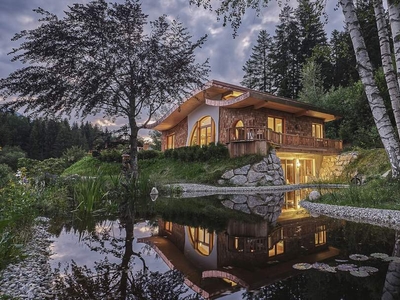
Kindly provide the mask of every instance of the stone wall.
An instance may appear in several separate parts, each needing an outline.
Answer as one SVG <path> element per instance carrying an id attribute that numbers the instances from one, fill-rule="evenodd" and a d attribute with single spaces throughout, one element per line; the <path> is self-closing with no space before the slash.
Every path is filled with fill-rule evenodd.
<path id="1" fill-rule="evenodd" d="M 254 214 L 262 217 L 266 220 L 271 224 L 274 225 L 280 215 L 282 210 L 282 206 L 284 202 L 284 192 L 279 193 L 259 194 L 249 195 L 239 194 L 226 196 L 228 197 L 221 202 L 226 207 L 243 212 L 249 214 Z"/>
<path id="2" fill-rule="evenodd" d="M 343 174 L 344 169 L 348 164 L 356 159 L 358 155 L 356 152 L 347 152 L 339 155 L 324 156 L 322 161 L 320 171 L 319 178 L 323 180 L 330 180 L 347 174 Z"/>
<path id="3" fill-rule="evenodd" d="M 218 182 L 220 185 L 229 184 L 240 186 L 252 186 L 267 185 L 274 186 L 285 185 L 284 176 L 280 160 L 277 156 L 275 150 L 271 149 L 270 153 L 260 162 L 250 165 L 251 164 L 238 168 L 229 170 L 223 174 L 221 178 Z"/>
<path id="4" fill-rule="evenodd" d="M 161 143 L 162 141 L 162 151 L 166 150 L 167 144 L 167 136 L 172 135 L 170 134 L 175 134 L 175 148 L 178 148 L 186 146 L 186 144 L 188 136 L 188 118 L 186 117 L 174 127 L 169 130 L 162 132 Z"/>

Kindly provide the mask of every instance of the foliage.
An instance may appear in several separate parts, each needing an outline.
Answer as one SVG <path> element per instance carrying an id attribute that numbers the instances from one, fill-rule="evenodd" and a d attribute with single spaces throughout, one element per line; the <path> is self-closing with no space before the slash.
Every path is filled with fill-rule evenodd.
<path id="1" fill-rule="evenodd" d="M 383 174 L 390 169 L 390 165 L 387 156 L 387 154 L 383 148 L 377 149 L 361 149 L 357 148 L 353 149 L 358 153 L 358 158 L 345 167 L 344 173 L 349 175 L 357 173 L 362 174 L 368 177 L 378 176 Z"/>
<path id="2" fill-rule="evenodd" d="M 18 166 L 18 159 L 25 157 L 26 153 L 22 151 L 20 147 L 16 146 L 4 146 L 0 152 L 0 164 L 7 164 L 12 170 L 16 171 Z"/>
<path id="3" fill-rule="evenodd" d="M 184 169 L 182 166 L 182 161 L 171 158 L 162 158 L 143 161 L 139 161 L 140 174 L 145 177 L 157 185 L 157 188 L 160 188 L 162 184 L 170 183 L 183 182 L 208 183 L 216 183 L 223 173 L 229 169 L 238 167 L 249 164 L 255 163 L 261 161 L 263 157 L 256 155 L 249 155 L 240 157 L 214 160 L 208 162 L 186 161 Z"/>
<path id="4" fill-rule="evenodd" d="M 377 178 L 375 179 L 370 179 L 365 185 L 359 186 L 351 186 L 347 189 L 340 189 L 340 190 L 325 194 L 320 198 L 319 202 L 336 205 L 340 205 L 360 207 L 364 207 L 386 209 L 391 209 L 400 210 L 400 205 L 395 195 L 398 195 L 400 190 L 400 184 L 398 181 L 390 182 L 385 179 Z"/>
<path id="5" fill-rule="evenodd" d="M 163 153 L 157 150 L 143 150 L 138 152 L 138 158 L 139 160 L 143 160 L 154 159 L 160 157 L 162 154 Z"/>
<path id="6" fill-rule="evenodd" d="M 67 165 L 65 160 L 61 158 L 52 158 L 46 159 L 42 161 L 26 158 L 22 158 L 18 160 L 18 168 L 22 168 L 22 167 L 26 168 L 28 177 L 32 178 L 35 177 L 43 177 L 49 175 L 60 175 L 65 169 Z"/>
<path id="7" fill-rule="evenodd" d="M 121 170 L 121 164 L 117 163 L 103 162 L 94 157 L 87 156 L 82 159 L 76 163 L 69 167 L 63 171 L 62 176 L 74 175 L 75 174 L 85 176 L 95 176 L 100 171 L 104 176 L 111 175 L 118 175 Z"/>
<path id="8" fill-rule="evenodd" d="M 97 159 L 103 162 L 109 162 L 122 163 L 122 151 L 120 151 L 116 149 L 106 149 L 102 151 L 101 151 L 99 156 L 96 156 Z"/>
<path id="9" fill-rule="evenodd" d="M 74 192 L 73 194 L 75 203 L 77 204 L 76 208 L 79 212 L 88 213 L 92 213 L 93 211 L 104 207 L 104 202 L 108 193 L 106 183 L 105 177 L 100 173 L 95 177 L 80 177 L 76 178 L 73 187 Z"/>
<path id="10" fill-rule="evenodd" d="M 301 101 L 309 103 L 317 106 L 321 106 L 321 99 L 323 99 L 325 92 L 323 86 L 323 79 L 321 73 L 321 67 L 315 60 L 311 59 L 304 64 L 301 74 L 301 79 L 302 89 L 299 94 L 299 98 Z"/>
<path id="11" fill-rule="evenodd" d="M 95 141 L 99 141 L 100 146 L 104 145 L 105 141 L 111 139 L 111 134 L 102 131 L 98 126 L 94 126 L 88 122 L 79 124 L 75 122 L 70 126 L 67 120 L 58 120 L 38 118 L 32 119 L 21 115 L 6 111 L 0 111 L 0 147 L 11 146 L 18 146 L 25 152 L 27 157 L 34 159 L 41 160 L 53 157 L 60 157 L 70 146 L 80 147 L 86 151 L 93 149 Z"/>
<path id="12" fill-rule="evenodd" d="M 151 143 L 151 147 L 155 150 L 161 151 L 161 137 L 162 133 L 160 131 L 152 130 L 149 135 L 152 141 Z"/>
<path id="13" fill-rule="evenodd" d="M 65 150 L 61 158 L 69 165 L 71 165 L 75 163 L 80 160 L 87 155 L 87 152 L 80 146 L 72 146 L 72 147 Z"/>
<path id="14" fill-rule="evenodd" d="M 12 171 L 10 167 L 6 164 L 0 164 L 0 189 L 2 188 L 11 180 L 12 176 Z"/>
<path id="15" fill-rule="evenodd" d="M 174 149 L 169 149 L 164 152 L 164 156 L 167 158 L 172 158 L 183 162 L 206 161 L 214 160 L 225 159 L 229 157 L 229 151 L 223 144 L 219 143 L 217 144 L 211 144 L 208 146 L 192 146 L 182 147 Z"/>

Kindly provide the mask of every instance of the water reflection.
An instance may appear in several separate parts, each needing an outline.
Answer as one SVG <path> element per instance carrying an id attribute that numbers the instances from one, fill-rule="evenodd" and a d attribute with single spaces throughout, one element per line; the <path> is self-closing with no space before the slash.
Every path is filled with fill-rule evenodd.
<path id="1" fill-rule="evenodd" d="M 228 220 L 222 229 L 215 230 L 215 226 L 189 224 L 176 218 L 172 221 L 166 217 L 157 219 L 154 227 L 144 226 L 144 222 L 134 223 L 134 217 L 121 215 L 118 221 L 98 223 L 88 231 L 77 234 L 79 243 L 70 257 L 63 256 L 67 250 L 62 248 L 65 229 L 53 246 L 59 256 L 54 256 L 55 262 L 70 262 L 72 267 L 66 277 L 65 296 L 58 299 L 131 299 L 133 294 L 148 299 L 189 299 L 198 296 L 186 290 L 184 283 L 204 298 L 249 299 L 321 299 L 321 294 L 326 299 L 379 299 L 384 295 L 392 296 L 384 299 L 397 299 L 399 287 L 399 263 L 393 262 L 389 263 L 371 259 L 366 264 L 378 268 L 379 272 L 367 278 L 355 278 L 347 272 L 328 273 L 315 270 L 299 271 L 291 267 L 297 262 L 307 263 L 324 262 L 337 265 L 336 259 L 348 259 L 350 254 L 358 253 L 368 255 L 379 252 L 391 254 L 396 243 L 398 250 L 392 255 L 400 255 L 400 240 L 398 234 L 396 240 L 393 231 L 373 226 L 342 221 L 325 217 L 313 217 L 295 203 L 288 202 L 294 197 L 279 193 L 256 195 L 222 195 L 217 200 L 223 207 L 256 217 L 252 220 L 237 218 Z M 71 262 L 82 250 L 82 243 L 87 249 L 86 259 L 91 258 L 94 263 L 85 267 L 83 262 Z M 205 208 L 211 211 L 221 207 L 213 207 L 210 201 Z M 170 204 L 176 204 L 172 198 Z M 182 220 L 188 219 L 182 215 Z M 180 206 L 180 213 L 184 212 Z"/>

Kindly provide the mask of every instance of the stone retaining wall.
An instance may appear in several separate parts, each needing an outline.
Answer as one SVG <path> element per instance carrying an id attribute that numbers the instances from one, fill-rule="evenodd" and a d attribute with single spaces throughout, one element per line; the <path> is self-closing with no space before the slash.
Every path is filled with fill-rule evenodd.
<path id="1" fill-rule="evenodd" d="M 257 186 L 261 185 L 276 186 L 284 185 L 285 182 L 280 160 L 277 156 L 275 151 L 273 148 L 268 155 L 260 162 L 250 165 L 251 164 L 238 168 L 229 170 L 223 174 L 221 178 L 218 183 L 222 185 L 227 184 L 231 184 L 239 186 Z"/>
<path id="2" fill-rule="evenodd" d="M 355 160 L 358 156 L 358 152 L 347 152 L 339 155 L 325 156 L 323 158 L 320 171 L 319 178 L 323 180 L 330 180 L 347 174 L 343 174 L 345 167 L 351 162 Z"/>

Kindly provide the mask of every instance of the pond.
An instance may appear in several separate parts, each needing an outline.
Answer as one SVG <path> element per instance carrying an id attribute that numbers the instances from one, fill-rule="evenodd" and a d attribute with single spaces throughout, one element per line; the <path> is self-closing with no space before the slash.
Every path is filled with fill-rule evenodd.
<path id="1" fill-rule="evenodd" d="M 300 192 L 248 195 L 225 195 L 188 199 L 157 199 L 153 205 L 164 205 L 165 215 L 146 220 L 138 216 L 96 221 L 87 226 L 74 223 L 53 225 L 54 240 L 52 247 L 53 254 L 51 258 L 52 267 L 58 270 L 66 280 L 68 297 L 76 299 L 95 299 L 101 295 L 106 299 L 114 299 L 109 295 L 117 295 L 121 299 L 134 299 L 120 291 L 128 290 L 144 295 L 152 295 L 153 299 L 163 295 L 166 300 L 180 294 L 179 299 L 201 297 L 210 299 L 381 299 L 385 284 L 385 279 L 396 274 L 400 262 L 392 256 L 395 240 L 395 232 L 385 228 L 312 215 L 298 206 Z M 175 201 L 183 201 L 196 210 L 197 203 L 206 202 L 206 206 L 198 209 L 199 220 Z M 227 217 L 215 219 L 215 211 L 227 211 Z M 204 216 L 204 210 L 210 211 L 211 219 Z M 172 269 L 180 272 L 184 277 L 178 276 Z M 175 215 L 171 212 L 175 210 L 179 212 Z M 232 219 L 231 211 L 236 213 Z"/>

